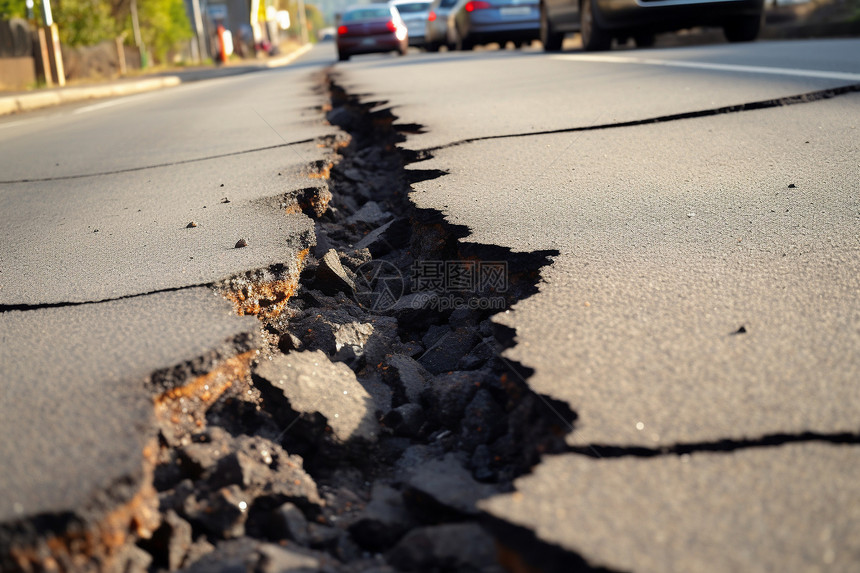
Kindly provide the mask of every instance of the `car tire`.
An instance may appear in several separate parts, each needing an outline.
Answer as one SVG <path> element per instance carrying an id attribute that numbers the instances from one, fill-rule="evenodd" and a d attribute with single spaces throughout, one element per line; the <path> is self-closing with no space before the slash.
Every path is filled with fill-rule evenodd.
<path id="1" fill-rule="evenodd" d="M 341 61 L 348 61 L 350 56 L 348 53 L 338 52 L 338 60 Z"/>
<path id="2" fill-rule="evenodd" d="M 594 6 L 595 0 L 582 0 L 580 12 L 581 24 L 580 28 L 583 48 L 586 51 L 603 51 L 611 49 L 612 36 L 597 22 Z"/>
<path id="3" fill-rule="evenodd" d="M 426 51 L 429 52 L 438 52 L 440 48 L 440 47 L 439 43 L 435 42 L 428 42 L 425 46 Z"/>
<path id="4" fill-rule="evenodd" d="M 757 38 L 761 28 L 762 22 L 762 15 L 754 16 L 742 16 L 724 24 L 723 28 L 724 34 L 727 40 L 732 43 L 741 42 L 749 42 L 753 41 Z"/>
<path id="5" fill-rule="evenodd" d="M 540 40 L 543 46 L 544 51 L 551 52 L 556 52 L 561 50 L 564 37 L 564 33 L 559 33 L 554 31 L 548 17 L 545 6 L 542 2 L 540 8 Z"/>
<path id="6" fill-rule="evenodd" d="M 642 33 L 634 35 L 634 41 L 637 48 L 648 48 L 653 47 L 656 41 L 655 34 L 651 33 Z"/>

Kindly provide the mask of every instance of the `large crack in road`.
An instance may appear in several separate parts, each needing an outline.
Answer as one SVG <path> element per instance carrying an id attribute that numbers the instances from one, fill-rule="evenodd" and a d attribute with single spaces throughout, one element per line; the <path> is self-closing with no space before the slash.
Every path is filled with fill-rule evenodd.
<path id="1" fill-rule="evenodd" d="M 268 200 L 272 208 L 316 218 L 317 246 L 288 262 L 209 285 L 234 304 L 234 313 L 256 315 L 262 323 L 263 344 L 243 332 L 191 362 L 149 374 L 141 385 L 153 398 L 157 437 L 140 444 L 141 461 L 114 493 L 99 494 L 106 506 L 92 515 L 43 515 L 4 524 L 0 540 L 2 571 L 204 571 L 236 565 L 255 571 L 301 570 L 344 571 L 500 571 L 494 540 L 481 526 L 477 500 L 512 490 L 513 480 L 533 467 L 543 453 L 562 451 L 573 416 L 566 407 L 531 392 L 525 383 L 529 371 L 499 354 L 514 343 L 514 333 L 489 318 L 535 292 L 540 270 L 555 252 L 515 253 L 499 247 L 462 242 L 468 230 L 448 224 L 439 212 L 414 207 L 408 197 L 411 182 L 440 176 L 442 172 L 408 173 L 398 143 L 421 126 L 398 126 L 391 111 L 349 95 L 327 76 L 324 87 L 332 102 L 323 108 L 330 123 L 344 130 L 344 137 L 329 141 L 334 158 L 307 166 L 320 183 Z M 31 316 L 66 308 L 8 308 L 9 316 Z M 86 306 L 99 309 L 136 303 L 135 296 Z M 189 296 L 203 289 L 181 289 Z"/>
<path id="2" fill-rule="evenodd" d="M 350 95 L 331 74 L 320 79 L 320 94 L 331 100 L 320 110 L 342 133 L 322 141 L 332 156 L 303 166 L 308 185 L 254 203 L 264 210 L 314 219 L 315 247 L 307 230 L 292 260 L 214 282 L 95 301 L 0 306 L 13 324 L 36 320 L 36 315 L 76 310 L 119 317 L 148 297 L 173 298 L 226 314 L 230 300 L 236 323 L 206 339 L 206 349 L 196 359 L 154 372 L 136 372 L 123 392 L 107 404 L 145 398 L 154 408 L 136 413 L 127 425 L 156 428 L 143 438 L 135 433 L 121 462 L 126 477 L 104 485 L 77 514 L 45 512 L 0 524 L 0 570 L 141 571 L 226 569 L 234 565 L 245 570 L 414 571 L 587 570 L 601 564 L 545 529 L 548 522 L 574 523 L 569 515 L 646 508 L 645 515 L 663 510 L 657 501 L 638 503 L 636 490 L 621 483 L 627 474 L 651 486 L 643 475 L 669 476 L 695 467 L 705 483 L 731 473 L 752 490 L 757 484 L 755 450 L 771 447 L 770 457 L 797 477 L 795 488 L 779 492 L 787 499 L 800 498 L 811 477 L 793 465 L 797 451 L 808 452 L 834 473 L 845 466 L 840 444 L 857 444 L 856 433 L 817 431 L 648 445 L 570 440 L 577 415 L 567 404 L 535 393 L 526 382 L 533 373 L 501 353 L 515 345 L 515 332 L 491 318 L 537 292 L 539 278 L 557 251 L 515 252 L 496 246 L 465 241 L 471 230 L 449 223 L 440 211 L 416 207 L 409 197 L 412 185 L 445 177 L 443 169 L 403 169 L 448 147 L 487 140 L 659 124 L 810 102 L 856 92 L 856 86 L 624 123 L 469 139 L 416 152 L 400 148 L 407 136 L 424 131 L 419 124 L 400 124 L 386 103 Z M 616 498 L 589 497 L 584 489 L 594 482 L 615 484 Z M 587 549 L 614 537 L 612 532 L 595 531 Z M 94 420 L 95 434 L 120 430 L 103 419 Z M 690 499 L 715 513 L 706 490 Z M 80 329 L 55 334 L 51 341 L 84 336 Z M 513 481 L 534 468 L 541 481 Z M 170 326 L 184 327 L 180 316 Z"/>

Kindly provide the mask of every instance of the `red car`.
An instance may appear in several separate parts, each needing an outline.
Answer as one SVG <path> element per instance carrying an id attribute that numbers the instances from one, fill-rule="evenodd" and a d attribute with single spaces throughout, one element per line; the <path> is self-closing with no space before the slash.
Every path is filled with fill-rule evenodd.
<path id="1" fill-rule="evenodd" d="M 351 8 L 344 12 L 337 33 L 337 44 L 338 56 L 340 61 L 348 60 L 350 56 L 358 54 L 397 51 L 402 55 L 406 54 L 408 47 L 408 32 L 396 8 L 387 4 L 369 4 Z"/>

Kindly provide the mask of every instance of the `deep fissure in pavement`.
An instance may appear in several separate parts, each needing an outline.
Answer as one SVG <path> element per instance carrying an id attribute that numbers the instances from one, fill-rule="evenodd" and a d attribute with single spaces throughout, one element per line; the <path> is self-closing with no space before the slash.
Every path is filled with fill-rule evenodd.
<path id="1" fill-rule="evenodd" d="M 260 315 L 267 344 L 256 360 L 246 351 L 228 369 L 231 375 L 207 375 L 180 389 L 156 383 L 160 447 L 154 477 L 163 522 L 151 538 L 137 544 L 152 559 L 149 569 L 204 571 L 233 564 L 255 571 L 275 571 L 289 566 L 324 571 L 502 571 L 493 538 L 481 527 L 477 500 L 512 489 L 512 480 L 532 468 L 543 453 L 564 451 L 564 436 L 574 417 L 567 407 L 531 393 L 525 382 L 531 371 L 500 356 L 501 350 L 514 344 L 514 331 L 489 321 L 491 315 L 536 292 L 540 270 L 555 252 L 515 253 L 503 248 L 464 242 L 469 230 L 448 224 L 439 212 L 417 208 L 408 200 L 410 182 L 441 176 L 441 172 L 406 171 L 398 143 L 421 126 L 397 126 L 391 111 L 349 95 L 327 77 L 327 119 L 346 134 L 328 143 L 339 158 L 308 166 L 320 183 L 273 199 L 273 206 L 289 212 L 301 211 L 317 220 L 317 247 L 296 264 L 224 280 L 218 287 L 241 311 Z M 487 284 L 416 283 L 415 270 L 439 267 L 494 271 Z M 295 286 L 268 288 L 286 278 L 296 278 Z"/>

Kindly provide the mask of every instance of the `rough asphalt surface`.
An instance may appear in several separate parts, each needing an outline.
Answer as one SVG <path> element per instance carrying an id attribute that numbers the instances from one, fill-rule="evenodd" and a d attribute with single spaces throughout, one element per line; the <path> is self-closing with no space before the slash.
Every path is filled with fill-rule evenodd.
<path id="1" fill-rule="evenodd" d="M 652 571 L 801 569 L 852 570 L 857 564 L 858 498 L 848 482 L 859 466 L 857 381 L 860 377 L 860 256 L 856 231 L 860 222 L 857 171 L 859 94 L 852 88 L 831 100 L 829 90 L 857 83 L 857 64 L 839 55 L 858 48 L 856 40 L 626 52 L 597 57 L 567 54 L 545 60 L 531 54 L 513 59 L 504 54 L 468 55 L 453 62 L 430 57 L 411 69 L 382 60 L 339 67 L 346 88 L 390 102 L 400 122 L 424 127 L 404 144 L 421 160 L 409 168 L 447 173 L 441 178 L 415 183 L 412 198 L 419 207 L 443 210 L 449 221 L 469 227 L 467 240 L 519 250 L 551 249 L 560 253 L 544 273 L 539 293 L 493 319 L 516 329 L 516 345 L 503 355 L 534 370 L 528 387 L 567 406 L 576 416 L 566 438 L 571 451 L 517 482 L 518 493 L 484 502 L 491 528 L 515 551 L 543 570 L 568 571 L 575 567 Z M 714 70 L 715 65 L 748 67 Z"/>
<path id="2" fill-rule="evenodd" d="M 317 83 L 302 72 L 274 71 L 284 88 L 276 95 L 254 89 L 264 74 L 223 80 L 216 99 L 197 97 L 201 84 L 79 107 L 72 111 L 46 111 L 5 126 L 0 146 L 3 159 L 1 203 L 8 240 L 3 249 L 0 282 L 0 377 L 3 381 L 0 432 L 9 437 L 0 447 L 5 468 L 0 479 L 0 542 L 4 547 L 1 570 L 11 566 L 10 556 L 19 563 L 44 561 L 39 539 L 95 530 L 124 539 L 129 525 L 114 527 L 122 518 L 139 520 L 139 533 L 151 534 L 152 479 L 158 421 L 152 399 L 166 391 L 184 386 L 263 345 L 258 320 L 235 315 L 231 304 L 209 288 L 221 280 L 277 265 L 295 268 L 301 252 L 313 244 L 313 222 L 301 213 L 284 214 L 285 194 L 294 189 L 318 185 L 307 176 L 324 154 L 315 141 L 333 129 L 305 118 Z M 219 101 L 247 99 L 244 115 L 219 113 Z M 105 549 L 84 544 L 96 563 Z M 132 115 L 122 110 L 127 105 L 140 105 Z M 76 562 L 55 556 L 64 568 Z M 182 416 L 187 405 L 166 416 Z M 235 248 L 241 238 L 249 246 Z"/>
<path id="3" fill-rule="evenodd" d="M 0 456 L 6 461 L 0 486 L 0 521 L 7 522 L 31 515 L 72 512 L 97 500 L 91 511 L 110 509 L 117 500 L 103 500 L 99 494 L 128 475 L 141 479 L 142 453 L 154 425 L 151 397 L 144 384 L 154 372 L 206 356 L 209 366 L 248 347 L 250 341 L 259 338 L 255 318 L 230 316 L 230 304 L 204 287 L 98 304 L 3 313 L 0 323 L 0 377 L 4 381 L 0 403 L 0 423 L 5 440 L 0 445 Z M 178 375 L 177 386 L 187 382 Z M 124 494 L 135 490 L 133 483 Z"/>
<path id="4" fill-rule="evenodd" d="M 4 163 L 0 202 L 13 233 L 2 253 L 0 311 L 3 459 L 19 461 L 0 478 L 0 570 L 251 571 L 616 571 L 853 570 L 860 556 L 857 426 L 860 332 L 856 121 L 860 95 L 847 84 L 860 70 L 846 55 L 859 46 L 848 40 L 632 52 L 632 57 L 545 56 L 534 52 L 421 55 L 413 60 L 370 56 L 319 74 L 332 49 L 322 45 L 291 69 L 203 84 L 9 123 L 0 133 Z M 504 308 L 439 309 L 450 292 L 408 280 L 428 260 L 507 265 L 505 288 L 471 289 L 470 301 L 501 300 Z"/>

